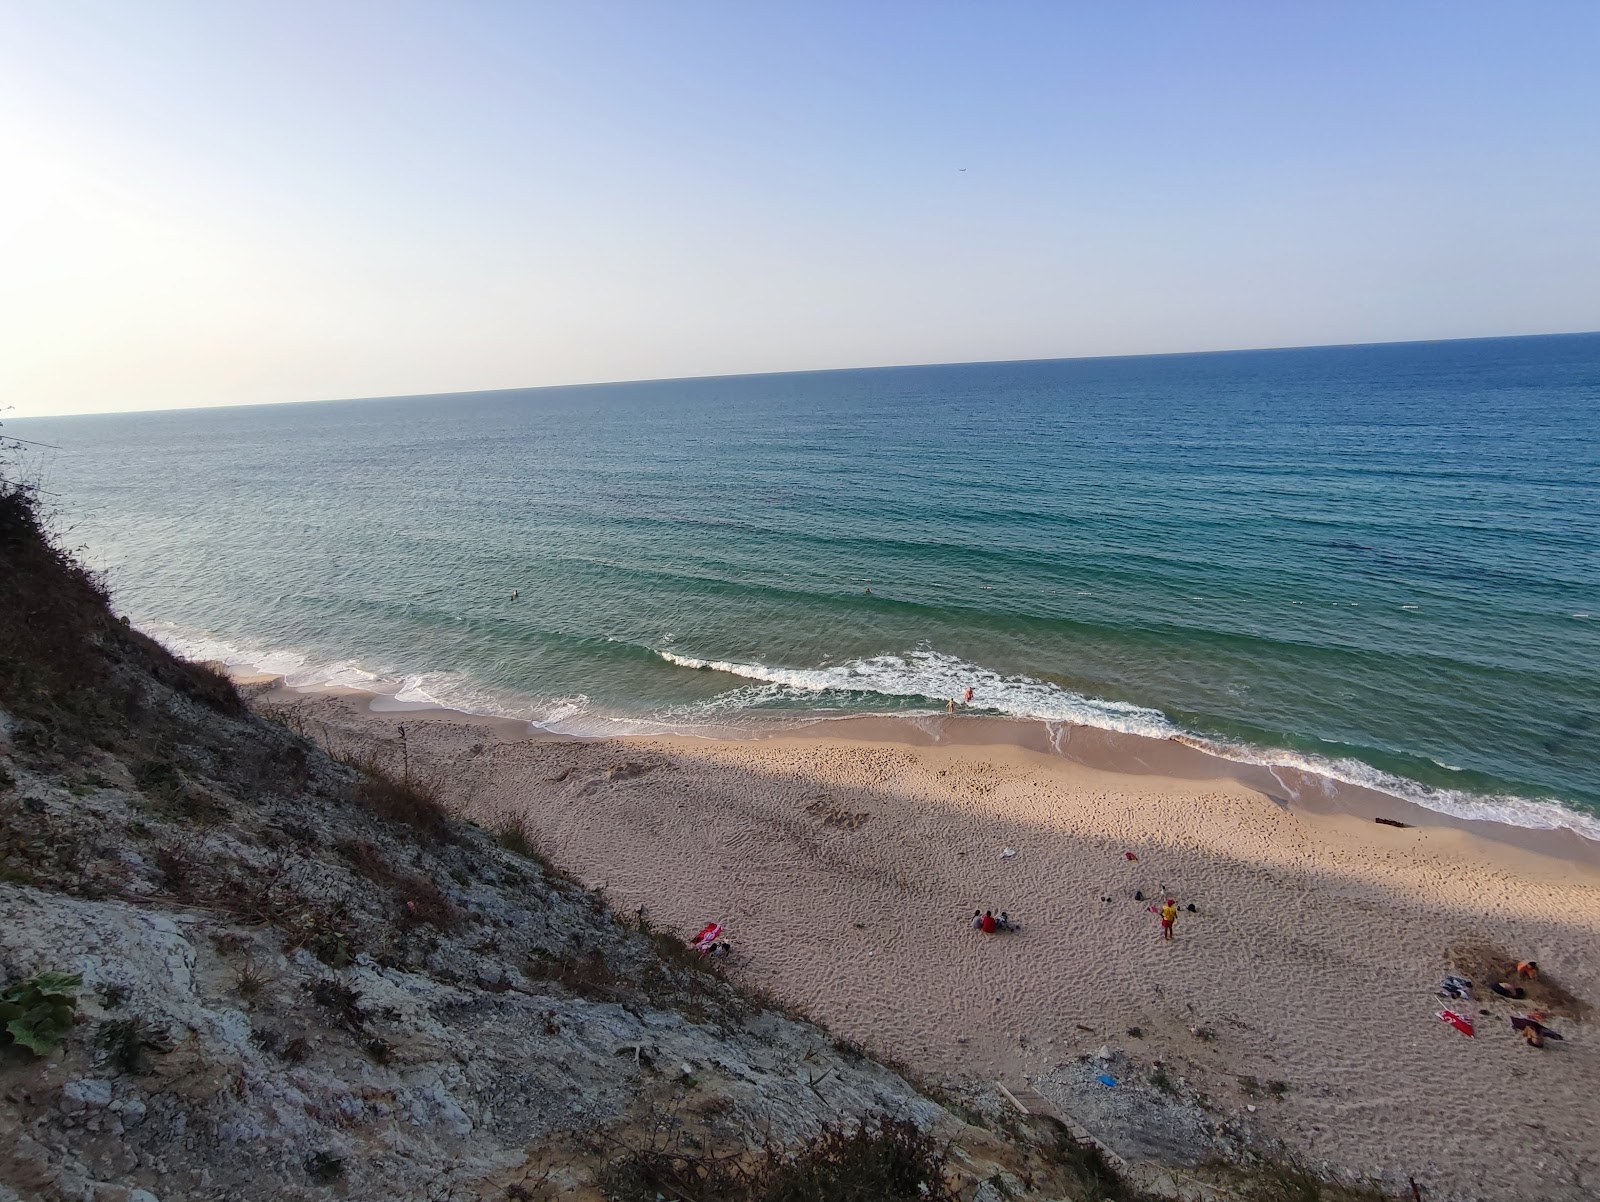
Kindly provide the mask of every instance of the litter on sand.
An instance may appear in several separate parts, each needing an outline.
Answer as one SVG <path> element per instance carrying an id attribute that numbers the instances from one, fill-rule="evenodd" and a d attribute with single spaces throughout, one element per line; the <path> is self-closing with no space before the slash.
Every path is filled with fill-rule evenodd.
<path id="1" fill-rule="evenodd" d="M 1018 852 L 1012 848 L 1005 848 L 1000 854 L 1000 858 L 1007 859 L 1014 857 Z"/>
<path id="2" fill-rule="evenodd" d="M 1116 1080 L 1108 1074 L 1099 1074 L 1095 1079 L 1104 1086 L 1113 1087 L 1117 1084 Z"/>
<path id="3" fill-rule="evenodd" d="M 1138 862 L 1138 857 L 1130 851 L 1125 851 L 1124 854 L 1125 859 L 1131 862 Z"/>
<path id="4" fill-rule="evenodd" d="M 1438 1012 L 1437 1017 L 1442 1021 L 1451 1025 L 1463 1034 L 1470 1037 L 1475 1034 L 1472 1019 L 1447 1009 Z"/>

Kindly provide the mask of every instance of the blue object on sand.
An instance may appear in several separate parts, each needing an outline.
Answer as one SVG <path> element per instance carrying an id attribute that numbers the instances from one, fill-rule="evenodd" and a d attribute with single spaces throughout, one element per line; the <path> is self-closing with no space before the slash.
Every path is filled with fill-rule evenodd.
<path id="1" fill-rule="evenodd" d="M 1111 1087 L 1117 1084 L 1116 1080 L 1108 1074 L 1101 1074 L 1096 1077 L 1097 1081 L 1106 1086 Z"/>

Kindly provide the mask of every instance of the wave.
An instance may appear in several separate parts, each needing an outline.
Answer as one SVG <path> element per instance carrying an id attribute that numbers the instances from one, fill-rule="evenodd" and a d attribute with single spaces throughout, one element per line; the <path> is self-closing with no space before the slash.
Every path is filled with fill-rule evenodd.
<path id="1" fill-rule="evenodd" d="M 1454 818 L 1492 822 L 1532 829 L 1568 829 L 1590 840 L 1600 841 L 1600 820 L 1552 801 L 1502 794 L 1483 794 L 1427 784 L 1380 769 L 1353 757 L 1332 758 L 1281 749 L 1265 748 L 1182 734 L 1176 740 L 1222 759 L 1268 768 L 1294 800 L 1303 796 L 1303 791 L 1278 776 L 1278 770 L 1292 770 L 1330 783 L 1337 782 L 1384 794 Z"/>
<path id="2" fill-rule="evenodd" d="M 595 703 L 586 693 L 531 695 L 484 687 L 463 673 L 386 671 L 343 658 L 318 659 L 311 653 L 247 640 L 235 642 L 159 624 L 145 630 L 175 654 L 193 660 L 220 661 L 233 670 L 282 676 L 289 687 L 307 690 L 352 688 L 374 695 L 374 710 L 438 709 L 522 721 L 544 732 L 575 737 L 621 737 L 669 734 L 728 737 L 746 733 L 776 709 L 796 718 L 797 702 L 815 719 L 830 698 L 841 703 L 829 716 L 854 717 L 873 712 L 872 697 L 913 702 L 892 715 L 914 721 L 941 713 L 946 701 L 974 689 L 970 711 L 1044 723 L 1058 747 L 1066 727 L 1085 726 L 1135 736 L 1176 741 L 1222 759 L 1266 768 L 1293 799 L 1303 796 L 1307 784 L 1328 793 L 1339 783 L 1379 792 L 1453 817 L 1539 829 L 1566 829 L 1600 842 L 1600 820 L 1552 801 L 1437 787 L 1391 773 L 1353 757 L 1331 757 L 1220 739 L 1185 729 L 1158 709 L 1093 697 L 1025 675 L 1007 675 L 928 648 L 807 669 L 697 657 L 661 648 L 652 650 L 658 660 L 686 670 L 720 672 L 749 682 L 701 700 L 660 707 L 650 714 L 627 714 Z M 1299 782 L 1284 779 L 1280 772 L 1296 773 Z"/>
<path id="3" fill-rule="evenodd" d="M 1336 782 L 1377 792 L 1456 818 L 1494 822 L 1536 829 L 1566 829 L 1600 842 L 1600 820 L 1555 802 L 1506 794 L 1485 794 L 1425 784 L 1378 768 L 1353 757 L 1336 758 L 1224 740 L 1185 730 L 1159 710 L 1086 696 L 1051 683 L 1020 675 L 1006 676 L 953 656 L 929 650 L 881 656 L 807 670 L 700 658 L 658 649 L 660 659 L 687 669 L 722 672 L 794 693 L 866 694 L 924 700 L 942 706 L 947 698 L 961 698 L 967 686 L 974 689 L 973 710 L 1044 723 L 1087 726 L 1125 734 L 1174 740 L 1225 760 L 1267 768 L 1291 796 L 1300 798 L 1303 789 L 1276 776 L 1279 770 L 1291 770 L 1321 781 L 1326 793 Z M 784 699 L 777 693 L 737 689 L 715 700 L 725 704 L 737 697 L 746 705 Z"/>
<path id="4" fill-rule="evenodd" d="M 657 716 L 632 716 L 600 708 L 584 693 L 528 695 L 483 687 L 464 674 L 452 672 L 407 673 L 370 668 L 350 659 L 318 659 L 308 651 L 275 647 L 247 639 L 236 642 L 156 624 L 142 629 L 174 654 L 189 660 L 220 662 L 235 673 L 280 676 L 288 688 L 309 691 L 355 689 L 372 695 L 374 712 L 439 709 L 472 715 L 515 720 L 551 734 L 590 738 L 679 734 L 722 735 L 739 733 L 738 707 L 709 704 L 671 708 Z"/>
<path id="5" fill-rule="evenodd" d="M 588 710 L 589 698 L 581 696 L 534 698 L 515 696 L 480 686 L 465 674 L 452 672 L 399 672 L 366 666 L 352 659 L 319 659 L 307 651 L 277 647 L 250 640 L 233 641 L 159 625 L 145 631 L 174 654 L 190 660 L 221 662 L 236 672 L 281 676 L 289 688 L 311 691 L 353 688 L 374 695 L 374 710 L 440 708 L 482 716 L 523 720 L 535 725 L 566 720 Z"/>
<path id="6" fill-rule="evenodd" d="M 1007 676 L 943 653 L 923 649 L 902 655 L 888 654 L 810 670 L 702 659 L 659 649 L 656 654 L 669 663 L 691 669 L 716 671 L 774 685 L 801 693 L 853 693 L 929 700 L 942 705 L 948 699 L 960 699 L 969 686 L 974 692 L 971 708 L 1018 718 L 1093 726 L 1122 733 L 1165 739 L 1183 732 L 1160 711 L 1128 703 L 1093 698 L 1022 675 Z"/>

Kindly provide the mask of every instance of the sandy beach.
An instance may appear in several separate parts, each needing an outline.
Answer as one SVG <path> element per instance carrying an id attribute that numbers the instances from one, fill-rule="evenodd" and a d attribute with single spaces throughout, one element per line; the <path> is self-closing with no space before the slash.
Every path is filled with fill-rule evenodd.
<path id="1" fill-rule="evenodd" d="M 1401 1184 L 1413 1175 L 1431 1198 L 1592 1198 L 1600 1177 L 1600 1067 L 1590 1020 L 1550 1018 L 1565 1040 L 1534 1050 L 1512 1032 L 1508 1017 L 1527 1008 L 1476 986 L 1474 1001 L 1443 1003 L 1435 994 L 1455 951 L 1478 945 L 1532 960 L 1580 999 L 1600 999 L 1600 875 L 1595 846 L 1573 836 L 1451 821 L 1382 797 L 1329 800 L 1205 766 L 1181 746 L 1158 746 L 1110 771 L 1110 746 L 1079 748 L 1076 760 L 977 722 L 831 723 L 777 737 L 729 741 L 673 737 L 591 741 L 528 736 L 524 724 L 435 712 L 375 712 L 359 693 L 298 697 L 278 690 L 268 703 L 291 702 L 324 739 L 397 749 L 396 724 L 406 723 L 409 756 L 445 772 L 454 802 L 486 827 L 523 819 L 557 862 L 627 911 L 643 906 L 655 924 L 690 933 L 710 919 L 724 923 L 735 948 L 729 974 L 796 1004 L 840 1033 L 936 1079 L 1027 1087 L 1094 1131 L 1104 1103 L 1083 1089 L 1082 1058 L 1111 1048 L 1119 1084 L 1103 1094 L 1169 1082 L 1221 1124 L 1320 1164 Z M 974 907 L 1009 911 L 1021 932 L 986 936 L 970 929 Z M 1149 906 L 1170 895 L 1182 908 L 1169 944 Z M 1435 1018 L 1447 1003 L 1475 1020 L 1472 1039 Z M 1409 827 L 1376 824 L 1373 808 Z"/>

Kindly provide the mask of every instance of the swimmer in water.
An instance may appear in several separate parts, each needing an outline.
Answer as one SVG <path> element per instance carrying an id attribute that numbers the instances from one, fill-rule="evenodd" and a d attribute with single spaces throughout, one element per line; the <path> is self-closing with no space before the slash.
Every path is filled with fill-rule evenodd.
<path id="1" fill-rule="evenodd" d="M 972 687 L 968 686 L 965 690 L 964 695 L 964 702 L 969 704 L 973 701 L 974 691 Z"/>
<path id="2" fill-rule="evenodd" d="M 511 600 L 515 600 L 519 598 L 519 590 L 514 590 L 511 594 Z"/>

